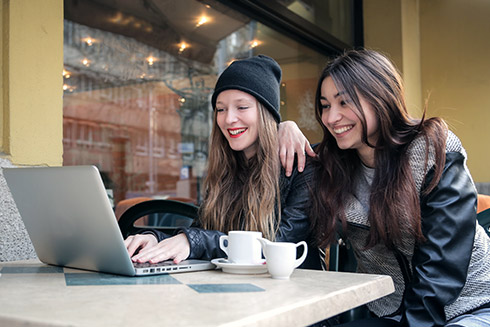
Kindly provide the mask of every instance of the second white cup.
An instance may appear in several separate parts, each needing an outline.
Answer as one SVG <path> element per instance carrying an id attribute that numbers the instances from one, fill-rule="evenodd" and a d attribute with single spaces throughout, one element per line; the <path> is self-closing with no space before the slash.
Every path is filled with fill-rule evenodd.
<path id="1" fill-rule="evenodd" d="M 266 259 L 267 267 L 270 274 L 273 279 L 288 279 L 294 270 L 304 262 L 307 254 L 307 245 L 305 241 L 302 241 L 296 244 L 287 242 L 271 242 L 265 239 L 260 239 L 263 246 L 263 252 Z M 302 256 L 298 259 L 296 259 L 297 253 L 297 248 L 304 245 L 304 250 Z"/>
<path id="2" fill-rule="evenodd" d="M 226 235 L 220 236 L 219 243 L 220 247 L 227 255 L 230 262 L 238 264 L 260 264 L 262 261 L 262 249 L 258 239 L 262 237 L 262 233 L 254 231 L 231 231 Z M 224 244 L 227 239 L 227 245 Z"/>

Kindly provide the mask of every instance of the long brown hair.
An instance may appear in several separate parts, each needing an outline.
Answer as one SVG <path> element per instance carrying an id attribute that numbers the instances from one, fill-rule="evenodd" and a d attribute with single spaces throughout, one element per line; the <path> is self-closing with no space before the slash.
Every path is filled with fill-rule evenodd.
<path id="1" fill-rule="evenodd" d="M 204 182 L 204 200 L 200 210 L 200 218 L 202 226 L 207 229 L 218 230 L 226 233 L 231 230 L 246 230 L 261 231 L 266 238 L 274 241 L 280 218 L 280 193 L 279 186 L 280 164 L 277 152 L 278 146 L 277 123 L 270 112 L 264 108 L 261 103 L 257 102 L 259 117 L 257 148 L 256 155 L 247 160 L 242 151 L 236 151 L 232 150 L 217 124 L 215 110 L 210 145 L 210 150 L 207 175 Z"/>
<path id="2" fill-rule="evenodd" d="M 312 210 L 312 229 L 320 246 L 325 246 L 335 240 L 335 235 L 338 228 L 347 229 L 344 205 L 349 195 L 354 192 L 356 174 L 361 166 L 361 162 L 355 150 L 340 150 L 336 141 L 321 121 L 322 107 L 320 102 L 322 82 L 328 77 L 332 78 L 339 92 L 343 91 L 352 102 L 353 110 L 359 118 L 363 127 L 362 142 L 375 149 L 375 172 L 371 187 L 369 221 L 371 227 L 366 249 L 381 243 L 392 249 L 400 239 L 408 223 L 410 233 L 420 242 L 425 240 L 421 228 L 420 202 L 411 171 L 407 150 L 412 141 L 419 135 L 424 135 L 426 144 L 426 166 L 429 148 L 433 146 L 436 161 L 434 178 L 424 190 L 425 194 L 430 192 L 438 182 L 442 173 L 445 159 L 445 145 L 447 133 L 447 126 L 441 118 L 425 119 L 425 109 L 422 119 L 415 119 L 409 116 L 406 106 L 403 83 L 399 73 L 390 61 L 380 53 L 370 50 L 350 50 L 332 61 L 325 67 L 318 82 L 315 101 L 315 115 L 323 130 L 323 138 L 316 150 L 320 159 L 316 164 L 317 174 Z M 359 100 L 361 95 L 373 108 L 378 121 L 378 136 L 376 144 L 369 144 L 367 137 L 366 119 Z"/>

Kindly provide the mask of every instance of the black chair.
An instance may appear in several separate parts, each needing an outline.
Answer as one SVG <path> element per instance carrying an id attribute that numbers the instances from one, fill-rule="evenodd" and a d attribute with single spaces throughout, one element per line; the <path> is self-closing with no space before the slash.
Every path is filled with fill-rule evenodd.
<path id="1" fill-rule="evenodd" d="M 353 251 L 349 243 L 344 243 L 342 240 L 339 245 L 339 243 L 334 244 L 330 246 L 329 263 L 329 271 L 350 272 L 355 272 L 357 267 L 357 262 Z M 340 314 L 332 319 L 337 323 L 345 323 L 350 322 L 356 320 L 368 318 L 370 317 L 369 311 L 365 305 L 357 307 Z"/>
<path id="2" fill-rule="evenodd" d="M 477 216 L 478 223 L 484 228 L 488 236 L 489 235 L 490 237 L 490 208 L 489 208 L 478 213 Z"/>
<path id="3" fill-rule="evenodd" d="M 121 216 L 118 222 L 123 238 L 126 238 L 130 235 L 139 233 L 149 228 L 157 229 L 167 234 L 172 235 L 177 228 L 182 227 L 189 227 L 198 218 L 198 208 L 196 205 L 173 200 L 151 200 L 140 202 L 126 210 Z M 134 223 L 143 216 L 148 216 L 147 226 L 135 226 Z"/>

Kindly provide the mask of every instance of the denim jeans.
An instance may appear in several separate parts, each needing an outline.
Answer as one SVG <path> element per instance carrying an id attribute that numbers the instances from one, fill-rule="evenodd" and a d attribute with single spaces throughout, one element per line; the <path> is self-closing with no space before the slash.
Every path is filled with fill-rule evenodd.
<path id="1" fill-rule="evenodd" d="M 470 313 L 461 315 L 452 319 L 445 324 L 445 327 L 490 327 L 490 308 L 483 308 L 474 311 Z M 380 327 L 384 326 L 389 327 L 393 326 L 394 327 L 399 325 L 396 320 L 379 318 L 370 318 L 372 319 L 360 320 L 354 321 L 349 323 L 338 325 L 344 327 L 366 327 L 370 326 L 375 327 Z"/>
<path id="2" fill-rule="evenodd" d="M 490 326 L 490 308 L 481 308 L 483 309 L 476 310 L 468 314 L 464 314 L 455 318 L 451 319 L 444 327 L 485 327 Z"/>

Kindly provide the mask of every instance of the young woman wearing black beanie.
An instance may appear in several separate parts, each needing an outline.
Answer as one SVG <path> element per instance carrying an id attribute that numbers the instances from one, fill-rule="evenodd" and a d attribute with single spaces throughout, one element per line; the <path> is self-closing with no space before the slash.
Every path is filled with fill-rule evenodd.
<path id="1" fill-rule="evenodd" d="M 128 237 L 125 242 L 130 255 L 135 262 L 157 262 L 172 259 L 177 263 L 188 258 L 205 259 L 221 258 L 227 256 L 219 247 L 219 237 L 232 230 L 260 231 L 266 239 L 278 241 L 297 242 L 303 240 L 309 241 L 309 227 L 307 211 L 310 202 L 309 187 L 312 177 L 311 167 L 300 174 L 296 168 L 287 179 L 278 155 L 278 133 L 280 100 L 279 89 L 282 71 L 278 64 L 270 57 L 260 55 L 254 57 L 234 62 L 219 76 L 212 99 L 214 117 L 207 174 L 204 184 L 204 199 L 199 212 L 200 227 L 182 228 L 177 235 L 169 238 L 164 234 L 157 231 Z M 320 268 L 320 257 L 316 248 L 310 247 L 303 268 Z"/>

